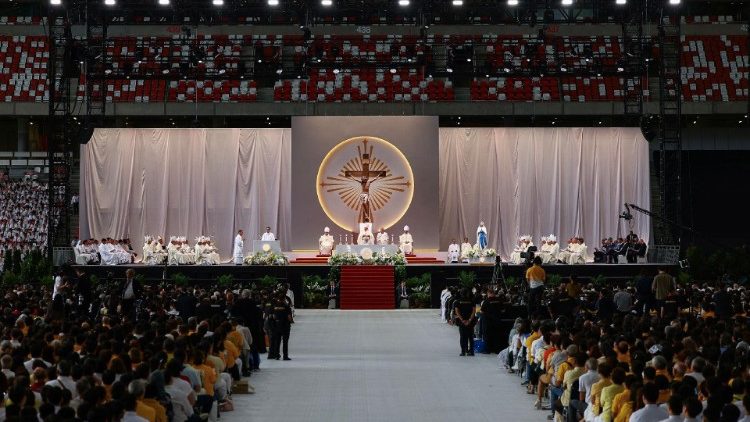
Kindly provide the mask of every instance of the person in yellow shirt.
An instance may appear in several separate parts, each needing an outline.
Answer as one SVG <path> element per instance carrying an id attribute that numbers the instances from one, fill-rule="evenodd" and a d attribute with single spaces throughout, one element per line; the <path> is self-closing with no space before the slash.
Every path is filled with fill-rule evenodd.
<path id="1" fill-rule="evenodd" d="M 531 365 L 533 362 L 533 358 L 531 348 L 531 344 L 536 340 L 541 337 L 541 325 L 540 321 L 532 321 L 532 325 L 531 327 L 532 331 L 531 335 L 528 336 L 524 342 L 524 346 L 526 349 L 526 366 L 524 384 L 529 384 L 530 380 Z"/>
<path id="2" fill-rule="evenodd" d="M 629 390 L 629 395 L 628 400 L 624 401 L 620 409 L 614 419 L 614 422 L 629 422 L 630 417 L 636 409 L 636 404 L 639 399 L 641 392 L 641 386 L 640 382 L 636 382 L 632 384 Z"/>
<path id="3" fill-rule="evenodd" d="M 611 380 L 612 380 L 612 384 L 602 389 L 600 400 L 602 409 L 600 414 L 596 421 L 599 422 L 612 422 L 613 418 L 612 413 L 613 401 L 616 395 L 617 395 L 625 390 L 624 381 L 625 381 L 626 373 L 624 369 L 620 367 L 618 367 L 613 370 Z"/>
<path id="4" fill-rule="evenodd" d="M 528 308 L 528 315 L 531 317 L 541 309 L 541 301 L 544 294 L 544 287 L 546 279 L 546 273 L 542 266 L 542 260 L 540 256 L 536 256 L 533 260 L 533 264 L 526 272 L 525 277 L 529 285 Z"/>
<path id="5" fill-rule="evenodd" d="M 192 367 L 200 374 L 203 387 L 207 396 L 208 395 L 214 397 L 215 393 L 214 386 L 217 380 L 217 375 L 215 369 L 211 366 L 207 365 L 205 361 L 205 356 L 203 352 L 199 350 L 194 350 L 192 358 Z"/>
<path id="6" fill-rule="evenodd" d="M 135 412 L 139 416 L 151 422 L 156 422 L 156 413 L 155 409 L 145 404 L 143 401 L 145 394 L 145 389 L 146 381 L 139 379 L 137 379 L 130 382 L 128 386 L 128 392 L 135 398 L 136 402 Z"/>
<path id="7" fill-rule="evenodd" d="M 613 418 L 617 418 L 620 413 L 622 409 L 624 404 L 630 400 L 631 391 L 632 385 L 640 379 L 633 374 L 628 374 L 625 379 L 624 385 L 625 389 L 620 393 L 615 396 L 612 403 L 612 412 Z"/>
<path id="8" fill-rule="evenodd" d="M 584 414 L 586 421 L 593 421 L 600 415 L 602 407 L 601 404 L 601 396 L 602 390 L 612 384 L 611 376 L 612 374 L 612 367 L 609 363 L 606 362 L 599 364 L 597 371 L 600 377 L 600 380 L 592 385 L 591 390 L 591 406 L 587 407 Z"/>
<path id="9" fill-rule="evenodd" d="M 143 400 L 142 400 L 144 404 L 154 409 L 155 413 L 155 422 L 168 422 L 166 410 L 164 406 L 156 400 L 157 394 L 157 389 L 155 385 L 151 383 L 147 383 L 145 390 L 145 394 Z"/>

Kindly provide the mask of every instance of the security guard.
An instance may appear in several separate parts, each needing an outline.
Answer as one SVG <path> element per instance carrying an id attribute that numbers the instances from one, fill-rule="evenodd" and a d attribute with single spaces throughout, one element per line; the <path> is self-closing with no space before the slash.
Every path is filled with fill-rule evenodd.
<path id="1" fill-rule="evenodd" d="M 290 333 L 291 323 L 293 322 L 292 311 L 286 300 L 285 292 L 281 291 L 275 297 L 271 311 L 271 316 L 272 322 L 271 327 L 272 331 L 271 346 L 269 353 L 269 359 L 274 359 L 278 360 L 282 357 L 279 353 L 281 348 L 283 352 L 283 360 L 287 361 L 291 360 L 288 354 L 288 344 Z"/>
<path id="2" fill-rule="evenodd" d="M 461 292 L 459 299 L 454 302 L 455 317 L 454 324 L 458 326 L 460 337 L 461 356 L 474 356 L 474 327 L 476 323 L 476 310 L 471 291 L 467 288 L 463 288 Z"/>

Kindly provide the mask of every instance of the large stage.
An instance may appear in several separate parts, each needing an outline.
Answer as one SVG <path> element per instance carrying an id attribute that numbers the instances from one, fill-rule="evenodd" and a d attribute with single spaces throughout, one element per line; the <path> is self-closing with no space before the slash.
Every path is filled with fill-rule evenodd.
<path id="1" fill-rule="evenodd" d="M 292 264 L 285 266 L 254 266 L 225 264 L 213 266 L 186 265 L 182 266 L 151 266 L 140 264 L 108 266 L 93 265 L 76 267 L 103 280 L 107 278 L 118 279 L 124 278 L 125 270 L 132 268 L 144 277 L 146 282 L 157 282 L 163 280 L 171 280 L 173 275 L 180 273 L 188 277 L 190 282 L 199 285 L 214 281 L 219 276 L 226 274 L 232 275 L 235 281 L 242 284 L 250 284 L 268 275 L 275 277 L 281 282 L 288 282 L 297 299 L 296 307 L 304 307 L 302 277 L 316 274 L 326 279 L 330 268 L 327 264 Z M 556 274 L 565 277 L 575 275 L 584 283 L 595 277 L 604 276 L 611 282 L 631 280 L 642 272 L 649 276 L 655 275 L 658 267 L 665 267 L 671 274 L 676 275 L 678 268 L 672 265 L 646 263 L 638 264 L 592 264 L 581 265 L 552 265 L 544 267 L 548 275 Z M 459 274 L 463 271 L 475 272 L 477 282 L 487 283 L 492 279 L 494 268 L 493 264 L 438 264 L 410 264 L 406 265 L 407 277 L 420 276 L 425 273 L 431 273 L 431 307 L 439 307 L 439 299 L 440 293 L 445 285 L 459 285 Z M 512 277 L 518 280 L 524 278 L 526 267 L 522 265 L 505 265 L 501 267 L 504 278 Z"/>

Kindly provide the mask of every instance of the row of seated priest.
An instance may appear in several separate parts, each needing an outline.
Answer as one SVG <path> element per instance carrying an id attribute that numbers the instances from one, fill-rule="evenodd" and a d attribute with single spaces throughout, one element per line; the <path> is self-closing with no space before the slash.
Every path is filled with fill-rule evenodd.
<path id="1" fill-rule="evenodd" d="M 592 259 L 588 254 L 588 249 L 582 237 L 574 237 L 569 240 L 567 246 L 562 250 L 557 242 L 557 237 L 553 235 L 542 237 L 541 244 L 538 248 L 533 242 L 533 237 L 530 235 L 524 235 L 519 238 L 518 244 L 514 249 L 510 256 L 509 262 L 518 265 L 531 260 L 532 256 L 537 256 L 541 257 L 543 264 L 583 264 Z M 449 246 L 447 260 L 449 262 L 467 262 L 470 260 L 471 252 L 478 247 L 469 243 L 468 238 L 464 238 L 463 243 L 459 246 L 454 240 Z"/>
<path id="2" fill-rule="evenodd" d="M 394 237 L 389 235 L 382 226 L 377 233 L 373 233 L 372 228 L 372 223 L 360 223 L 360 231 L 357 236 L 355 244 L 360 245 L 377 245 L 382 246 L 396 244 Z M 335 248 L 336 242 L 335 238 L 330 233 L 330 228 L 325 226 L 324 232 L 319 239 L 319 255 L 324 256 L 330 256 L 333 252 Z M 409 230 L 409 225 L 403 227 L 403 233 L 398 236 L 398 251 L 410 256 L 413 252 L 413 238 Z M 348 243 L 348 234 L 346 240 L 339 239 L 339 243 Z"/>
<path id="3" fill-rule="evenodd" d="M 220 257 L 217 249 L 211 238 L 207 236 L 200 236 L 195 239 L 195 244 L 191 246 L 186 236 L 172 236 L 166 244 L 161 236 L 155 237 L 149 235 L 144 238 L 141 256 L 133 250 L 129 242 L 118 241 L 111 239 L 103 239 L 101 243 L 90 240 L 79 242 L 74 248 L 76 263 L 84 265 L 89 264 L 116 265 L 133 263 L 140 259 L 143 264 L 150 265 L 216 265 L 220 263 Z"/>

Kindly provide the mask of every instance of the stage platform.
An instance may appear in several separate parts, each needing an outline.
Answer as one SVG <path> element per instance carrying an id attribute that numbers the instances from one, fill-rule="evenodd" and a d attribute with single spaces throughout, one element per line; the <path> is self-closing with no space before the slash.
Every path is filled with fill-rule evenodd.
<path id="1" fill-rule="evenodd" d="M 328 264 L 292 264 L 285 266 L 255 266 L 224 264 L 213 266 L 186 265 L 180 266 L 153 266 L 138 264 L 112 266 L 90 265 L 73 267 L 81 268 L 90 275 L 96 275 L 101 281 L 110 278 L 115 280 L 124 278 L 126 270 L 132 268 L 138 274 L 142 274 L 147 283 L 154 283 L 172 279 L 173 275 L 180 273 L 188 277 L 191 284 L 199 285 L 216 280 L 219 275 L 231 274 L 236 282 L 243 284 L 250 284 L 267 275 L 275 277 L 281 282 L 288 282 L 295 295 L 297 307 L 304 307 L 302 281 L 303 276 L 318 275 L 324 278 L 328 276 L 329 268 Z M 584 283 L 593 277 L 604 276 L 611 282 L 632 280 L 642 272 L 651 277 L 656 274 L 657 268 L 664 267 L 674 276 L 680 269 L 675 265 L 650 263 L 630 264 L 591 264 L 580 265 L 550 265 L 544 267 L 548 275 L 557 274 L 563 277 L 575 275 Z M 435 263 L 425 264 L 413 263 L 406 266 L 407 277 L 421 276 L 425 273 L 431 273 L 431 307 L 439 307 L 439 294 L 446 285 L 459 285 L 459 274 L 463 271 L 475 272 L 477 282 L 487 283 L 492 279 L 494 264 L 457 264 Z M 501 266 L 504 277 L 513 277 L 517 280 L 524 278 L 526 267 L 522 265 L 506 265 Z"/>

